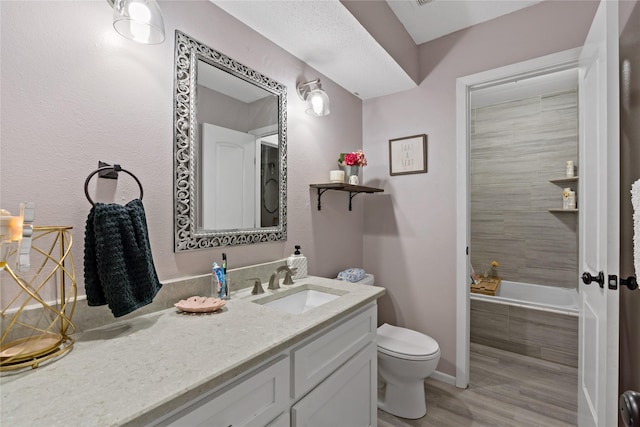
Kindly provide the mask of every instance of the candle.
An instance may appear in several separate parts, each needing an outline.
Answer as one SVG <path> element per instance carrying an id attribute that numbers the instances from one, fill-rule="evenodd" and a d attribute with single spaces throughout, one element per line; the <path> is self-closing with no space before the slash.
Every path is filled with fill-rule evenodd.
<path id="1" fill-rule="evenodd" d="M 330 182 L 337 182 L 341 183 L 344 182 L 344 171 L 340 170 L 331 170 L 330 173 Z"/>
<path id="2" fill-rule="evenodd" d="M 22 239 L 23 235 L 23 216 L 13 216 L 10 220 L 10 226 L 11 240 L 18 241 Z"/>

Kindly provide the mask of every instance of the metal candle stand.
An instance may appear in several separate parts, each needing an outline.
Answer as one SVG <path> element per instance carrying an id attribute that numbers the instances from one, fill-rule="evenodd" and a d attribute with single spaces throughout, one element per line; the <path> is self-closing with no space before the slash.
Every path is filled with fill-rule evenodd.
<path id="1" fill-rule="evenodd" d="M 15 273 L 7 262 L 0 266 L 0 278 L 3 282 L 7 280 L 15 283 L 2 284 L 3 302 L 0 313 L 2 332 L 0 340 L 0 371 L 6 371 L 29 367 L 36 369 L 40 363 L 63 354 L 72 348 L 74 340 L 70 335 L 74 333 L 76 329 L 71 319 L 75 308 L 77 293 L 75 269 L 71 252 L 72 243 L 71 226 L 35 226 L 32 247 L 32 258 L 37 259 L 30 274 Z M 48 296 L 57 293 L 55 299 Z M 15 250 L 9 257 L 15 254 Z"/>

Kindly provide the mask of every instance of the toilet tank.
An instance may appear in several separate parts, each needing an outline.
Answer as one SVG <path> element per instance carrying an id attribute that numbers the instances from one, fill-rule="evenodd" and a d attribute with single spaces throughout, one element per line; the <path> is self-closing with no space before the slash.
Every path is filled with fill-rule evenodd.
<path id="1" fill-rule="evenodd" d="M 374 285 L 375 283 L 375 278 L 373 274 L 367 274 L 369 273 L 365 274 L 364 278 L 357 282 L 355 283 L 366 285 Z"/>

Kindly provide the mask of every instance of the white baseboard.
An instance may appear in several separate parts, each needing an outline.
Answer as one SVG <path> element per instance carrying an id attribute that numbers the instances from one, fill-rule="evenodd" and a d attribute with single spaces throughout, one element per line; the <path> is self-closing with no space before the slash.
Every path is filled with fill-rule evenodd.
<path id="1" fill-rule="evenodd" d="M 455 386 L 456 384 L 456 379 L 455 377 L 448 374 L 446 374 L 436 370 L 429 376 L 435 380 Z"/>

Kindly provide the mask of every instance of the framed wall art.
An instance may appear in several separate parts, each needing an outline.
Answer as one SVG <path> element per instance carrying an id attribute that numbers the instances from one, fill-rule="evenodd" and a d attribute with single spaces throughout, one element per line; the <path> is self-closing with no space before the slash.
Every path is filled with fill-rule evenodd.
<path id="1" fill-rule="evenodd" d="M 417 135 L 394 139 L 389 140 L 389 164 L 391 176 L 408 174 L 427 173 L 427 134 Z"/>

